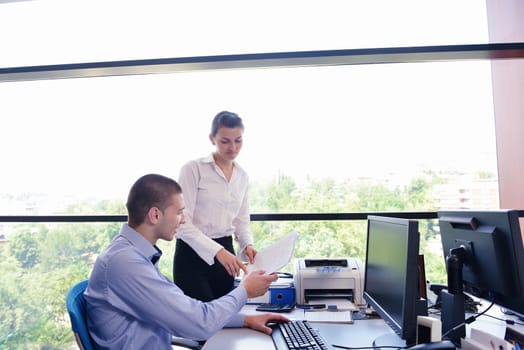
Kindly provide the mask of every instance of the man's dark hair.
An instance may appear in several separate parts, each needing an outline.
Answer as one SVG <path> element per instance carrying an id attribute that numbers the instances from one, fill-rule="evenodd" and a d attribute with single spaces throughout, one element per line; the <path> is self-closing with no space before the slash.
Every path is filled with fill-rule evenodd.
<path id="1" fill-rule="evenodd" d="M 129 193 L 126 205 L 128 213 L 128 224 L 132 227 L 136 227 L 143 223 L 150 208 L 156 207 L 162 211 L 172 204 L 171 198 L 173 194 L 183 193 L 180 185 L 173 179 L 157 174 L 147 174 L 138 179 L 133 185 Z"/>
<path id="2" fill-rule="evenodd" d="M 240 127 L 244 130 L 244 126 L 241 118 L 235 113 L 227 111 L 222 111 L 217 114 L 212 121 L 211 134 L 213 137 L 217 134 L 219 127 L 226 127 L 231 128 Z"/>

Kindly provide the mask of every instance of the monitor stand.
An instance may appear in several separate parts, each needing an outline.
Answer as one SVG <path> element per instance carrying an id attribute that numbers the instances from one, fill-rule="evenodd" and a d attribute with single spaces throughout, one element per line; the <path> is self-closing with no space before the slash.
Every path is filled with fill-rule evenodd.
<path id="1" fill-rule="evenodd" d="M 463 292 L 463 267 L 466 255 L 466 248 L 463 246 L 451 249 L 446 257 L 446 268 L 448 280 L 448 290 L 442 290 L 440 294 L 442 305 L 441 309 L 442 331 L 442 339 L 447 338 L 456 344 L 460 344 L 460 339 L 466 337 L 465 316 L 465 296 Z"/>
<path id="2" fill-rule="evenodd" d="M 442 333 L 447 336 L 442 338 L 447 338 L 456 344 L 460 344 L 460 339 L 466 336 L 465 318 L 464 295 L 463 293 L 453 294 L 445 290 L 441 291 L 442 303 L 441 313 L 442 327 Z"/>
<path id="3" fill-rule="evenodd" d="M 397 334 L 393 333 L 386 333 L 382 335 L 381 335 L 374 340 L 373 342 L 373 346 L 374 350 L 379 350 L 383 348 L 384 350 L 389 349 L 393 348 L 391 347 L 405 348 L 406 344 L 405 340 L 401 339 Z"/>

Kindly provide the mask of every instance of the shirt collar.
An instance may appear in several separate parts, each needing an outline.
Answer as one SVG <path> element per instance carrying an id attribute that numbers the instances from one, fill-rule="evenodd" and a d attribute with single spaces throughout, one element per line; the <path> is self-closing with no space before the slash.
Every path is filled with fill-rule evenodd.
<path id="1" fill-rule="evenodd" d="M 212 153 L 207 156 L 203 158 L 202 157 L 202 162 L 205 163 L 216 164 L 213 155 L 213 153 Z M 243 171 L 243 170 L 239 164 L 235 161 L 233 161 L 234 167 L 238 169 Z"/>
<path id="2" fill-rule="evenodd" d="M 142 236 L 142 235 L 132 228 L 126 223 L 122 227 L 120 235 L 125 238 L 134 246 L 149 260 L 156 264 L 156 263 L 162 254 L 162 251 L 155 245 L 153 245 Z"/>
<path id="3" fill-rule="evenodd" d="M 216 162 L 214 160 L 213 153 L 210 154 L 206 157 L 201 160 L 205 163 L 212 163 Z"/>

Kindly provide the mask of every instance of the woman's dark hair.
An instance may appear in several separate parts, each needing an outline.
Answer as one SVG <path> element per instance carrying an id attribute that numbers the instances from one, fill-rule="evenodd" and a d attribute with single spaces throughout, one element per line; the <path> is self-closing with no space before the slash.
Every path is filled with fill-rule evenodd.
<path id="1" fill-rule="evenodd" d="M 222 111 L 217 114 L 212 121 L 211 134 L 213 137 L 217 134 L 219 127 L 226 127 L 231 128 L 240 127 L 244 130 L 244 126 L 241 118 L 235 113 L 227 111 Z"/>
<path id="2" fill-rule="evenodd" d="M 133 185 L 129 193 L 126 205 L 128 213 L 128 223 L 131 227 L 135 227 L 143 223 L 150 208 L 157 207 L 162 211 L 172 204 L 171 199 L 173 194 L 183 193 L 180 185 L 173 179 L 157 174 L 147 174 L 138 179 Z"/>

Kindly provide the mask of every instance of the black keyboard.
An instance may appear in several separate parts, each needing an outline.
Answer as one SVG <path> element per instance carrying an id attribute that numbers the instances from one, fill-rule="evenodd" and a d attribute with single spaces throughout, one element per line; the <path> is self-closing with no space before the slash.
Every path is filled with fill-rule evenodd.
<path id="1" fill-rule="evenodd" d="M 320 336 L 316 330 L 312 328 L 308 321 L 304 320 L 294 320 L 290 322 L 278 323 L 272 326 L 272 337 L 276 350 L 293 350 L 297 349 L 304 350 L 327 350 L 329 348 L 325 342 Z"/>

